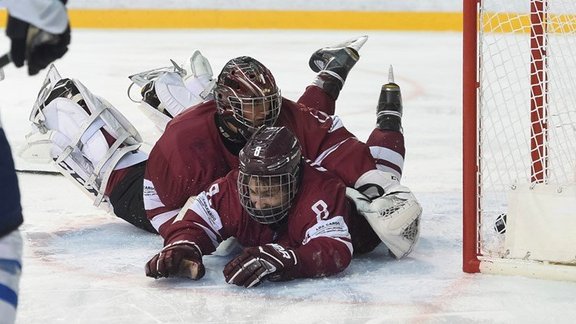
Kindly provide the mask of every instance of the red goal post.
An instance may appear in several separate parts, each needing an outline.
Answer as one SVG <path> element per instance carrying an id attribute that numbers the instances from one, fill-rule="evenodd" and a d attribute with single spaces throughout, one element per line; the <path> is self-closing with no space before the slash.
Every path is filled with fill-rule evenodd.
<path id="1" fill-rule="evenodd" d="M 470 273 L 481 272 L 512 274 L 576 281 L 576 0 L 463 0 L 463 270 Z M 501 215 L 506 215 L 506 231 L 503 235 L 496 232 L 493 225 Z"/>

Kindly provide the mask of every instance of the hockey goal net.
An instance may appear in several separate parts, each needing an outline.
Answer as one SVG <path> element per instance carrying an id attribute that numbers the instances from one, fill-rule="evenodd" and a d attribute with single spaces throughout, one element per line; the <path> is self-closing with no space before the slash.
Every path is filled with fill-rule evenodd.
<path id="1" fill-rule="evenodd" d="M 525 275 L 566 280 L 576 280 L 576 0 L 464 0 L 464 16 L 463 117 L 464 136 L 463 149 L 463 214 L 464 234 L 463 268 L 465 272 L 484 272 Z M 506 225 L 495 228 L 498 218 L 505 218 Z"/>

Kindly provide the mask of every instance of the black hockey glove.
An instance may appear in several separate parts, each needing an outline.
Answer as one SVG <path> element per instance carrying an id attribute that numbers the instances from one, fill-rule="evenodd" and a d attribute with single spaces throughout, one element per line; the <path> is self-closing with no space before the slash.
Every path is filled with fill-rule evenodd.
<path id="1" fill-rule="evenodd" d="M 34 75 L 54 61 L 62 57 L 68 50 L 71 38 L 69 24 L 63 34 L 53 34 L 38 28 L 26 22 L 9 15 L 6 28 L 6 35 L 11 39 L 10 58 L 16 67 L 22 67 L 26 61 L 28 68 L 28 75 Z"/>
<path id="2" fill-rule="evenodd" d="M 202 262 L 202 255 L 199 249 L 195 243 L 188 241 L 178 241 L 166 246 L 157 254 L 148 261 L 145 267 L 146 276 L 157 279 L 163 277 L 186 277 L 195 280 L 202 278 L 205 273 L 205 268 Z"/>
<path id="3" fill-rule="evenodd" d="M 297 257 L 294 250 L 283 247 L 277 244 L 267 244 L 262 246 L 247 248 L 238 256 L 226 265 L 223 272 L 227 283 L 249 288 L 259 285 L 263 280 L 267 279 L 271 281 L 284 281 L 294 279 L 296 275 L 298 263 Z"/>

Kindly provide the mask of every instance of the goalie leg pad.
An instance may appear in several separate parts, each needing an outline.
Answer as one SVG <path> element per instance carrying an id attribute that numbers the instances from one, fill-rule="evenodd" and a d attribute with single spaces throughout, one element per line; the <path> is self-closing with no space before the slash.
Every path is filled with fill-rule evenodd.
<path id="1" fill-rule="evenodd" d="M 147 155 L 138 151 L 141 141 L 140 136 L 134 127 L 117 110 L 104 100 L 93 95 L 79 81 L 67 79 L 47 80 L 36 102 L 30 118 L 34 125 L 34 132 L 46 135 L 31 134 L 26 138 L 33 139 L 39 144 L 48 142 L 52 143 L 50 154 L 63 174 L 70 177 L 90 195 L 97 195 L 94 204 L 98 206 L 102 202 L 108 179 L 113 170 L 127 167 L 141 162 L 147 159 Z M 33 142 L 28 144 L 33 147 Z"/>
<path id="2" fill-rule="evenodd" d="M 399 259 L 404 257 L 411 253 L 419 238 L 420 230 L 420 219 L 422 212 L 422 208 L 412 193 L 406 187 L 399 185 L 390 187 L 391 191 L 385 195 L 371 200 L 358 191 L 352 188 L 347 188 L 347 196 L 355 202 L 358 212 L 362 214 L 370 224 L 372 228 L 394 256 Z"/>
<path id="3" fill-rule="evenodd" d="M 157 79 L 155 83 L 155 91 L 162 106 L 174 117 L 186 109 L 203 102 L 205 100 L 200 95 L 204 88 L 200 80 L 196 78 L 190 78 L 187 82 L 191 84 L 189 89 L 180 75 L 173 72 L 166 72 Z M 198 91 L 194 92 L 190 89 L 195 89 Z"/>

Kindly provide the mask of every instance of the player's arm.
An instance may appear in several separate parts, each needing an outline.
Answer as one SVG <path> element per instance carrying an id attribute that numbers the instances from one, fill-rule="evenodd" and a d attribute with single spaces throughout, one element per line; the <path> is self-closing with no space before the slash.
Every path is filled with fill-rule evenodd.
<path id="1" fill-rule="evenodd" d="M 198 159 L 189 158 L 198 152 L 193 152 L 183 156 L 179 153 L 180 148 L 174 137 L 180 134 L 165 133 L 157 142 L 151 151 L 147 163 L 144 178 L 144 186 L 143 195 L 144 205 L 148 219 L 154 228 L 159 232 L 160 227 L 178 214 L 191 196 L 199 195 L 212 181 L 206 183 L 206 178 L 211 175 L 209 171 L 204 171 Z"/>
<path id="2" fill-rule="evenodd" d="M 346 207 L 344 203 L 344 188 L 341 184 L 333 182 L 315 192 L 324 192 L 324 198 L 310 200 L 307 210 L 292 210 L 293 215 L 298 215 L 298 220 L 289 222 L 290 242 L 286 241 L 247 248 L 238 256 L 227 264 L 224 270 L 224 275 L 228 283 L 249 288 L 259 285 L 263 280 L 278 281 L 284 281 L 296 278 L 308 278 L 329 276 L 342 271 L 348 266 L 351 260 L 353 251 L 351 240 L 347 224 Z"/>
<path id="3" fill-rule="evenodd" d="M 159 232 L 164 239 L 164 248 L 146 264 L 146 275 L 153 278 L 181 276 L 196 280 L 201 278 L 204 274 L 204 267 L 202 263 L 202 256 L 214 252 L 218 245 L 226 238 L 221 234 L 224 230 L 218 207 L 226 194 L 220 191 L 220 186 L 226 183 L 226 177 L 212 184 L 208 190 L 189 200 L 179 213 L 162 224 L 159 228 Z"/>
<path id="4" fill-rule="evenodd" d="M 67 28 L 68 22 L 68 18 L 65 7 L 67 1 L 51 0 L 3 0 L 4 4 L 9 12 L 11 16 L 31 24 L 48 32 L 56 34 L 60 34 Z"/>
<path id="5" fill-rule="evenodd" d="M 6 34 L 11 40 L 9 58 L 18 68 L 26 63 L 28 67 L 28 73 L 33 76 L 57 59 L 62 57 L 67 51 L 70 43 L 70 30 L 67 13 L 65 7 L 66 0 L 4 0 L 9 13 L 6 28 Z"/>

